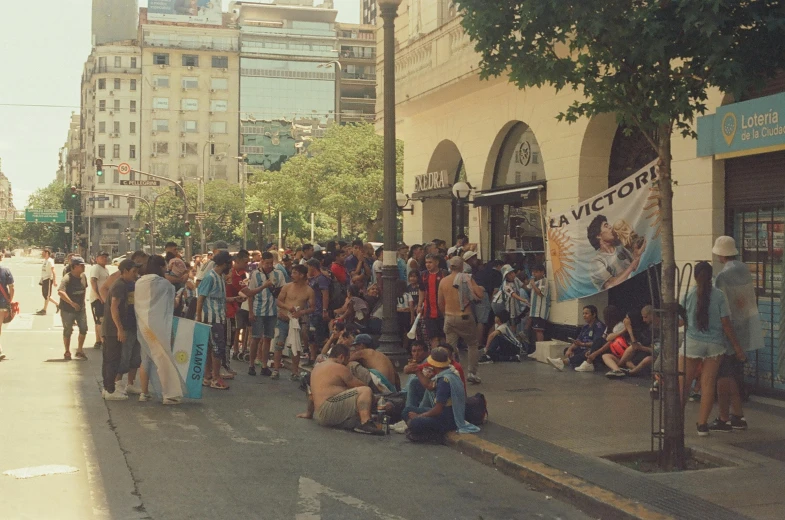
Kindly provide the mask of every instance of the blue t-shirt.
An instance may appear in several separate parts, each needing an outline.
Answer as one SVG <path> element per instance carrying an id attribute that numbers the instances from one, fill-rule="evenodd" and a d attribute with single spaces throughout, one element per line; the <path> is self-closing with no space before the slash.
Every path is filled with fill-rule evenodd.
<path id="1" fill-rule="evenodd" d="M 451 389 L 449 381 L 445 378 L 439 378 L 437 381 L 435 393 L 435 402 L 443 404 L 445 408 L 443 412 L 449 410 L 449 413 L 452 415 Z"/>
<path id="2" fill-rule="evenodd" d="M 345 258 L 344 266 L 349 274 L 351 276 L 356 269 L 358 265 L 359 261 L 352 253 Z"/>
<path id="3" fill-rule="evenodd" d="M 311 315 L 321 316 L 323 309 L 322 291 L 325 290 L 329 291 L 330 282 L 327 277 L 320 273 L 320 274 L 315 277 L 307 279 L 309 286 L 314 290 L 315 297 L 314 313 Z"/>
<path id="4" fill-rule="evenodd" d="M 210 269 L 205 276 L 197 288 L 197 295 L 205 297 L 203 304 L 204 321 L 209 324 L 226 322 L 226 287 L 224 277 L 216 272 L 214 269 Z"/>
<path id="5" fill-rule="evenodd" d="M 588 324 L 584 325 L 576 339 L 582 343 L 594 343 L 595 341 L 599 341 L 598 338 L 602 338 L 606 328 L 605 324 L 596 319 L 593 325 Z"/>
<path id="6" fill-rule="evenodd" d="M 711 288 L 709 308 L 709 322 L 707 331 L 699 331 L 697 324 L 697 288 L 693 287 L 687 295 L 683 304 L 686 309 L 688 319 L 687 336 L 694 340 L 720 345 L 724 345 L 724 334 L 722 326 L 721 318 L 730 316 L 727 300 L 723 292 L 714 287 Z"/>
<path id="7" fill-rule="evenodd" d="M 8 286 L 14 284 L 14 279 L 12 274 L 10 270 L 6 267 L 0 266 L 0 284 L 2 284 L 5 293 L 10 295 L 10 292 Z M 10 303 L 0 291 L 0 303 L 7 305 Z"/>

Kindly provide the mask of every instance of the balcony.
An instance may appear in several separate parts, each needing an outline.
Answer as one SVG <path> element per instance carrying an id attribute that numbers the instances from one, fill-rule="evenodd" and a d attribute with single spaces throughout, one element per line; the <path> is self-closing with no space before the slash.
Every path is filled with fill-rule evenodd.
<path id="1" fill-rule="evenodd" d="M 349 97 L 341 96 L 341 102 L 343 105 L 350 104 L 359 104 L 375 106 L 376 99 L 371 97 Z"/>
<path id="2" fill-rule="evenodd" d="M 344 80 L 359 80 L 371 82 L 375 82 L 377 74 L 373 73 L 369 73 L 365 72 L 363 73 L 342 71 L 341 78 Z"/>
<path id="3" fill-rule="evenodd" d="M 94 73 L 104 73 L 127 74 L 141 74 L 141 65 L 134 68 L 130 67 L 120 67 L 106 66 L 96 65 L 94 68 Z M 139 57 L 139 62 L 141 62 L 141 57 Z"/>

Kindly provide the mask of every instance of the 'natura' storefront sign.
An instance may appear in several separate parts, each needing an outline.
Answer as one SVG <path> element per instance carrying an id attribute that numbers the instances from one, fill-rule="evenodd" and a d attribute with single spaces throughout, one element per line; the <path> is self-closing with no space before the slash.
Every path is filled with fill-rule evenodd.
<path id="1" fill-rule="evenodd" d="M 414 192 L 417 192 L 433 190 L 445 188 L 449 188 L 451 185 L 448 178 L 448 174 L 446 170 L 442 170 L 437 172 L 432 172 L 415 176 L 415 185 Z"/>
<path id="2" fill-rule="evenodd" d="M 774 95 L 724 106 L 717 109 L 716 113 L 698 118 L 698 156 L 714 156 L 718 159 L 722 159 L 782 150 L 785 150 L 785 93 Z"/>

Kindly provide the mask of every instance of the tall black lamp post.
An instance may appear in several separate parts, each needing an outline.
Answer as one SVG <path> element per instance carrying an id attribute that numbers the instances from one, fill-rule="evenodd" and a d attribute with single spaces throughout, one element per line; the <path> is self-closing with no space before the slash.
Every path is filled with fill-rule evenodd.
<path id="1" fill-rule="evenodd" d="M 378 0 L 384 29 L 384 175 L 383 184 L 383 228 L 384 232 L 382 281 L 383 315 L 382 333 L 379 350 L 389 357 L 398 370 L 405 365 L 408 355 L 402 347 L 397 324 L 396 309 L 396 286 L 399 278 L 397 266 L 397 246 L 396 161 L 396 147 L 395 78 L 395 40 L 394 21 L 397 16 L 397 10 L 402 0 Z"/>

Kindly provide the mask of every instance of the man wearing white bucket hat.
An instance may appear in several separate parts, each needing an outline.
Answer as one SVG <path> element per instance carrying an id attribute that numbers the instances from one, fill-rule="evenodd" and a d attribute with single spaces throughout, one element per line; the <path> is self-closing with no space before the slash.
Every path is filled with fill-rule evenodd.
<path id="1" fill-rule="evenodd" d="M 720 236 L 716 240 L 712 251 L 724 267 L 716 277 L 715 284 L 725 295 L 728 302 L 732 326 L 739 343 L 747 353 L 764 347 L 763 335 L 757 305 L 754 281 L 746 264 L 735 259 L 738 253 L 734 239 L 729 236 Z M 747 423 L 744 417 L 739 386 L 743 379 L 744 362 L 747 356 L 736 354 L 728 344 L 727 350 L 721 362 L 717 382 L 717 390 L 719 409 L 719 417 L 709 425 L 709 430 L 726 432 L 735 429 L 742 430 L 747 428 Z"/>

